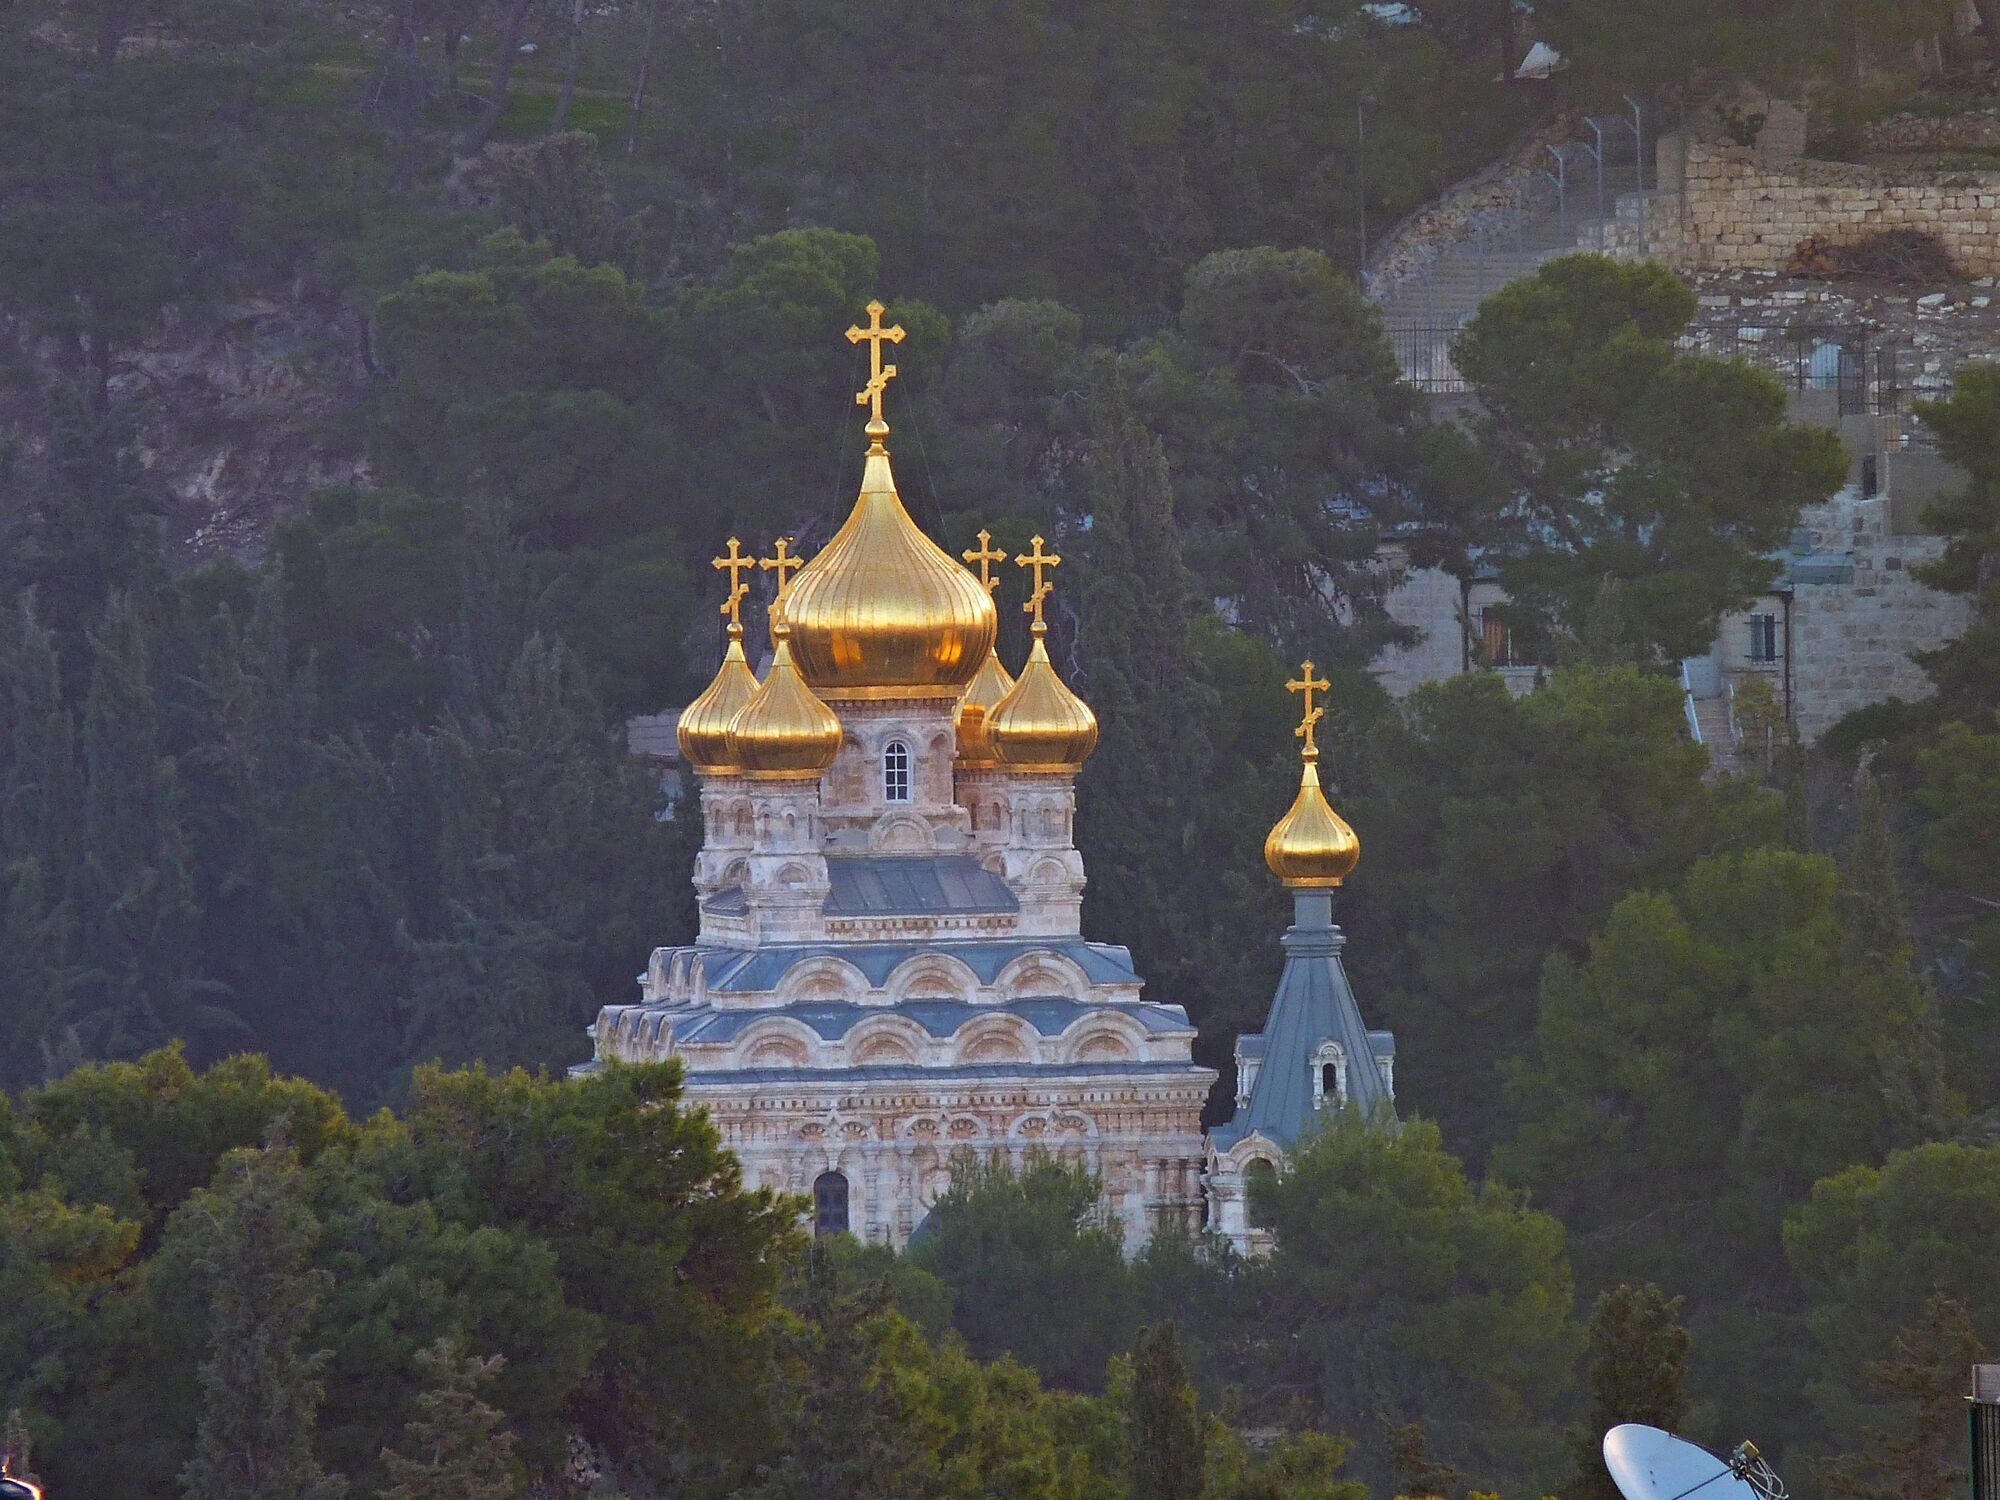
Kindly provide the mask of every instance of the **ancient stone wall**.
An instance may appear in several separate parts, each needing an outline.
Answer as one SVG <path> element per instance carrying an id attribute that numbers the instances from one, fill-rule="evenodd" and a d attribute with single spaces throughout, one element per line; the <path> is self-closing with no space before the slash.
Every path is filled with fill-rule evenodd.
<path id="1" fill-rule="evenodd" d="M 2000 275 L 2000 172 L 1950 172 L 1889 169 L 1814 160 L 1783 160 L 1746 148 L 1690 136 L 1667 144 L 1678 153 L 1679 209 L 1673 244 L 1662 242 L 1654 248 L 1685 269 L 1731 271 L 1780 271 L 1805 239 L 1818 234 L 1837 244 L 1849 244 L 1881 231 L 1904 229 L 1935 235 L 1966 277 Z"/>

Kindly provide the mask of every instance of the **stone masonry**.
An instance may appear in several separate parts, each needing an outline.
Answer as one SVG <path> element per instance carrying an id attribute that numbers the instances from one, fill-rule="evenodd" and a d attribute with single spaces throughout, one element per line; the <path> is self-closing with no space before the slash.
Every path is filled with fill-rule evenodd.
<path id="1" fill-rule="evenodd" d="M 1892 169 L 1807 159 L 1779 160 L 1765 153 L 1691 135 L 1683 139 L 1677 224 L 1662 225 L 1653 247 L 1680 267 L 1719 271 L 1781 271 L 1801 241 L 1818 234 L 1837 244 L 1851 243 L 1886 230 L 1915 230 L 1937 237 L 1962 274 L 1972 277 L 2000 275 L 2000 171 L 1957 172 Z M 1663 186 L 1672 152 L 1661 150 Z"/>

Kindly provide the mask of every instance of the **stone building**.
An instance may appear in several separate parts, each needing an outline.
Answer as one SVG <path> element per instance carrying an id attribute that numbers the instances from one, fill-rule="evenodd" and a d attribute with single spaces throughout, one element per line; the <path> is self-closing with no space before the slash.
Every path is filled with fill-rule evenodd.
<path id="1" fill-rule="evenodd" d="M 769 559 L 746 558 L 735 539 L 715 565 L 728 574 L 729 648 L 712 684 L 673 721 L 681 766 L 698 778 L 705 839 L 693 870 L 701 923 L 695 943 L 653 951 L 634 1003 L 605 1005 L 593 1025 L 593 1069 L 620 1061 L 681 1060 L 688 1100 L 708 1111 L 750 1183 L 808 1197 L 816 1229 L 902 1247 L 964 1160 L 1022 1162 L 1038 1151 L 1090 1168 L 1102 1181 L 1102 1208 L 1134 1250 L 1156 1230 L 1216 1223 L 1254 1249 L 1243 1207 L 1245 1170 L 1282 1159 L 1315 1107 L 1386 1096 L 1389 1042 L 1362 1027 L 1340 967 L 1326 902 L 1359 851 L 1317 788 L 1309 664 L 1305 772 L 1298 802 L 1273 833 L 1266 857 L 1300 896 L 1283 983 L 1243 1093 L 1245 1123 L 1218 1152 L 1204 1138 L 1199 1117 L 1217 1075 L 1191 1058 L 1195 1031 L 1181 1006 L 1145 997 L 1128 949 L 1081 934 L 1085 863 L 1073 840 L 1076 775 L 1098 737 L 1093 713 L 1061 680 L 1044 645 L 1043 605 L 1060 558 L 1035 545 L 1015 562 L 1029 572 L 1033 646 L 1017 680 L 995 654 L 998 552 L 984 538 L 961 568 L 914 525 L 896 491 L 880 401 L 894 366 L 881 364 L 880 306 L 870 305 L 871 380 L 859 399 L 873 407 L 859 496 L 845 524 L 809 563 L 780 541 Z M 752 566 L 777 574 L 770 663 L 760 682 L 745 655 L 738 612 Z M 658 750 L 652 724 L 634 747 Z"/>

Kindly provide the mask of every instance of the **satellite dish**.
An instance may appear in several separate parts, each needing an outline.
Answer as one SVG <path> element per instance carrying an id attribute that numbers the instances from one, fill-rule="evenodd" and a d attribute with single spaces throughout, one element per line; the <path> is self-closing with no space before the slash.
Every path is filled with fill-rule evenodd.
<path id="1" fill-rule="evenodd" d="M 1625 1500 L 1687 1500 L 1698 1495 L 1700 1500 L 1789 1500 L 1784 1484 L 1747 1440 L 1725 1457 L 1654 1427 L 1626 1423 L 1610 1430 L 1603 1439 L 1603 1455 L 1607 1470 Z"/>

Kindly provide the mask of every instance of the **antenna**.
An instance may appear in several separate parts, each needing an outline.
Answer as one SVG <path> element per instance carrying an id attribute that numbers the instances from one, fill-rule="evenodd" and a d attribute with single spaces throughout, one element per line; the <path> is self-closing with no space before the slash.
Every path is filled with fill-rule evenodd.
<path id="1" fill-rule="evenodd" d="M 1625 1500 L 1789 1500 L 1785 1486 L 1751 1442 L 1746 1440 L 1722 1457 L 1690 1441 L 1646 1425 L 1626 1424 L 1612 1428 L 1603 1438 L 1603 1457 L 1608 1472 Z"/>

